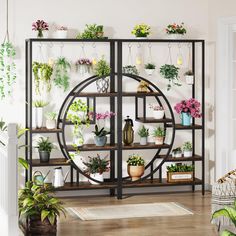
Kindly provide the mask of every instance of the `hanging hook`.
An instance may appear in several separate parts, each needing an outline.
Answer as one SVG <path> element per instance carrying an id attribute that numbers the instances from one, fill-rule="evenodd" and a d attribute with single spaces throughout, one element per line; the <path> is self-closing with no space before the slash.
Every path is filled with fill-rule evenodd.
<path id="1" fill-rule="evenodd" d="M 60 57 L 62 56 L 63 48 L 64 48 L 64 44 L 65 43 L 61 42 L 60 49 Z"/>

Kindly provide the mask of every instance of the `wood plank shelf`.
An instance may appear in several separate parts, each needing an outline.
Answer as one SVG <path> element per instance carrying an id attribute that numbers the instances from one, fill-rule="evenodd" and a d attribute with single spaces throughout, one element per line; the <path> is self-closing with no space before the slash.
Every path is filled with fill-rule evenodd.
<path id="1" fill-rule="evenodd" d="M 52 158 L 48 161 L 50 162 L 40 162 L 40 159 L 32 159 L 32 166 L 35 167 L 40 167 L 55 166 L 65 166 L 69 165 L 67 166 L 71 165 L 69 161 L 67 159 L 63 158 Z"/>
<path id="2" fill-rule="evenodd" d="M 114 97 L 118 96 L 118 93 L 114 92 L 116 93 L 99 93 L 95 92 L 81 93 L 76 93 L 76 92 L 72 94 L 72 96 L 79 97 Z"/>
<path id="3" fill-rule="evenodd" d="M 32 129 L 31 132 L 34 133 L 55 133 L 62 132 L 62 129 L 48 129 L 45 127 L 41 127 L 43 128 Z"/>
<path id="4" fill-rule="evenodd" d="M 188 126 L 184 126 L 181 124 L 175 124 L 175 129 L 178 130 L 191 130 L 202 129 L 203 128 L 202 125 L 198 125 L 198 124 Z M 173 127 L 173 125 L 172 124 L 168 124 L 165 126 L 169 127 Z"/>
<path id="5" fill-rule="evenodd" d="M 168 156 L 165 160 L 165 162 L 175 162 L 190 161 L 201 161 L 203 160 L 201 156 L 197 155 L 195 155 L 191 157 L 185 157 L 175 158 L 171 156 Z M 162 159 L 165 158 L 165 155 L 161 155 L 157 158 L 160 159 L 158 158 Z"/>
<path id="6" fill-rule="evenodd" d="M 160 119 L 156 119 L 151 117 L 146 117 L 146 119 L 143 117 L 140 117 L 136 118 L 137 123 L 138 122 L 147 123 L 168 123 L 173 122 L 173 119 L 169 118 Z"/>
<path id="7" fill-rule="evenodd" d="M 78 150 L 83 151 L 106 151 L 115 150 L 117 149 L 117 145 L 112 145 L 108 144 L 104 146 L 100 147 L 101 146 L 97 146 L 94 144 L 85 144 L 81 147 L 78 147 Z M 68 151 L 72 151 L 72 152 L 77 150 L 77 148 L 72 145 L 67 145 L 67 149 Z"/>
<path id="8" fill-rule="evenodd" d="M 156 92 L 140 93 L 142 92 L 123 92 L 122 95 L 124 97 L 138 97 L 153 96 L 162 96 L 160 93 Z"/>
<path id="9" fill-rule="evenodd" d="M 166 149 L 170 148 L 170 145 L 169 144 L 157 145 L 154 143 L 149 143 L 146 145 L 140 145 L 140 143 L 132 143 L 134 144 L 127 146 L 129 145 L 125 146 L 127 145 L 123 145 L 123 149 L 131 150 L 132 149 Z"/>

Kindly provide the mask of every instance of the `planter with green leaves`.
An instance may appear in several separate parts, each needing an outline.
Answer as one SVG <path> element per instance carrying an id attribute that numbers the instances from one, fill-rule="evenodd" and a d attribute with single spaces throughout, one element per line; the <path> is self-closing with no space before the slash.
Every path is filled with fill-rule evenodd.
<path id="1" fill-rule="evenodd" d="M 185 142 L 183 145 L 183 151 L 184 157 L 192 157 L 192 143 L 190 142 Z"/>
<path id="2" fill-rule="evenodd" d="M 35 100 L 37 101 L 33 101 L 32 118 L 32 128 L 42 128 L 43 126 L 43 118 L 44 114 L 43 116 L 44 110 L 43 112 L 44 107 L 48 105 L 48 103 L 42 100 Z"/>
<path id="3" fill-rule="evenodd" d="M 131 32 L 134 36 L 135 35 L 136 38 L 139 39 L 147 38 L 148 36 L 151 32 L 150 30 L 151 30 L 150 26 L 145 24 L 138 24 L 140 25 L 136 25 Z"/>
<path id="4" fill-rule="evenodd" d="M 134 155 L 130 155 L 127 161 L 128 168 L 127 169 L 129 175 L 132 179 L 132 181 L 134 181 L 139 180 L 144 173 L 145 169 L 145 162 L 143 158 L 138 154 L 132 154 Z"/>
<path id="5" fill-rule="evenodd" d="M 49 137 L 46 138 L 40 137 L 38 141 L 37 140 L 37 144 L 36 148 L 37 148 L 39 152 L 40 162 L 49 162 L 50 158 L 50 156 L 51 152 L 54 147 L 54 145 L 50 142 Z"/>
<path id="6" fill-rule="evenodd" d="M 172 157 L 174 158 L 178 158 L 182 157 L 182 151 L 181 147 L 178 147 L 172 150 Z"/>
<path id="7" fill-rule="evenodd" d="M 94 137 L 95 145 L 98 146 L 105 146 L 105 145 L 107 142 L 107 135 L 110 134 L 110 131 L 106 131 L 104 127 L 103 126 L 100 130 L 98 127 L 98 125 L 95 125 L 95 131 L 92 132 L 96 135 Z"/>
<path id="8" fill-rule="evenodd" d="M 152 135 L 153 135 L 153 136 L 155 140 L 155 144 L 158 145 L 163 145 L 164 143 L 165 133 L 165 129 L 159 126 L 160 127 L 155 128 Z"/>
<path id="9" fill-rule="evenodd" d="M 147 141 L 149 134 L 149 129 L 145 128 L 144 124 L 140 129 L 139 128 L 138 134 L 140 137 L 140 145 L 147 145 Z"/>
<path id="10" fill-rule="evenodd" d="M 167 182 L 186 182 L 193 181 L 193 174 L 194 166 L 192 165 L 188 165 L 180 163 L 175 163 L 177 164 L 172 164 L 169 166 L 167 166 Z"/>
<path id="11" fill-rule="evenodd" d="M 160 72 L 161 76 L 165 79 L 168 80 L 167 90 L 169 91 L 173 85 L 176 86 L 181 86 L 181 83 L 179 81 L 179 68 L 172 64 L 166 64 L 160 67 Z"/>
<path id="12" fill-rule="evenodd" d="M 184 28 L 184 24 L 183 22 L 180 24 L 175 24 L 177 23 L 171 24 L 169 24 L 166 29 L 166 32 L 170 39 L 182 39 L 183 37 L 187 32 L 188 31 Z"/>
<path id="13" fill-rule="evenodd" d="M 192 85 L 194 84 L 194 75 L 192 71 L 190 70 L 184 73 L 185 79 L 187 84 Z"/>
<path id="14" fill-rule="evenodd" d="M 99 184 L 99 183 L 104 181 L 103 174 L 104 172 L 108 172 L 110 170 L 109 165 L 110 162 L 107 159 L 108 156 L 102 158 L 98 153 L 96 157 L 89 157 L 88 156 L 89 160 L 88 162 L 83 162 L 83 163 L 87 168 L 85 171 L 85 173 L 89 174 L 89 176 L 94 180 L 89 179 L 89 182 L 92 184 Z M 94 181 L 95 180 L 97 181 Z"/>
<path id="15" fill-rule="evenodd" d="M 57 113 L 55 112 L 49 112 L 45 114 L 46 118 L 46 128 L 50 130 L 51 129 L 56 129 L 56 121 Z"/>
<path id="16" fill-rule="evenodd" d="M 137 67 L 134 65 L 125 65 L 127 66 L 123 66 L 122 71 L 124 74 L 129 74 L 138 75 L 139 73 Z"/>
<path id="17" fill-rule="evenodd" d="M 41 186 L 36 185 L 32 182 L 27 182 L 24 188 L 19 190 L 18 197 L 18 205 L 19 209 L 20 223 L 24 228 L 27 232 L 27 235 L 56 235 L 57 231 L 57 217 L 60 217 L 60 213 L 63 213 L 66 217 L 65 210 L 63 204 L 59 199 L 55 198 L 52 194 L 53 193 L 52 188 L 45 184 Z"/>
<path id="18" fill-rule="evenodd" d="M 152 63 L 147 63 L 149 64 L 145 64 L 145 71 L 147 75 L 151 76 L 154 72 L 156 68 L 156 65 Z"/>
<path id="19" fill-rule="evenodd" d="M 109 84 L 109 79 L 108 77 L 111 71 L 111 69 L 109 65 L 105 60 L 106 59 L 102 58 L 97 63 L 94 70 L 95 74 L 99 77 L 101 77 L 100 79 L 96 80 L 96 84 L 98 93 L 106 93 L 108 92 Z"/>
<path id="20" fill-rule="evenodd" d="M 103 25 L 89 24 L 91 25 L 87 24 L 86 23 L 86 28 L 85 26 L 84 32 L 83 32 L 79 34 L 78 34 L 76 38 L 79 39 L 103 39 L 104 37 L 104 32 L 103 27 L 104 29 Z"/>

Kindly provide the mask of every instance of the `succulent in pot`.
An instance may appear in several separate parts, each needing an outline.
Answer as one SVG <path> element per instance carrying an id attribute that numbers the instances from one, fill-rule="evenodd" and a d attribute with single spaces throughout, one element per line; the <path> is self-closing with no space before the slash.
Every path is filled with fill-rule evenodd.
<path id="1" fill-rule="evenodd" d="M 40 158 L 40 162 L 49 162 L 50 158 L 50 156 L 51 152 L 54 147 L 54 145 L 50 142 L 49 137 L 45 138 L 44 137 L 40 137 L 38 141 L 37 140 L 37 144 L 36 148 L 38 149 Z"/>
<path id="2" fill-rule="evenodd" d="M 33 31 L 37 31 L 37 36 L 38 38 L 42 38 L 44 37 L 43 32 L 46 31 L 46 33 L 49 29 L 49 27 L 48 23 L 43 20 L 37 20 L 37 21 L 32 23 L 32 29 Z"/>
<path id="3" fill-rule="evenodd" d="M 153 134 L 152 134 L 155 139 L 155 144 L 158 145 L 163 145 L 165 136 L 165 129 L 159 126 L 160 127 L 155 128 L 153 132 Z"/>
<path id="4" fill-rule="evenodd" d="M 85 173 L 89 174 L 92 179 L 97 180 L 95 181 L 94 181 L 90 179 L 89 178 L 89 182 L 92 184 L 99 184 L 99 183 L 104 181 L 103 173 L 106 172 L 108 172 L 110 170 L 109 166 L 110 162 L 111 161 L 107 160 L 108 155 L 103 158 L 102 158 L 98 153 L 97 156 L 93 157 L 88 156 L 89 160 L 88 162 L 83 162 L 83 163 L 87 168 L 85 171 Z M 99 182 L 96 182 L 97 181 Z"/>
<path id="5" fill-rule="evenodd" d="M 182 157 L 182 151 L 181 147 L 178 147 L 172 150 L 172 157 L 177 158 Z"/>
<path id="6" fill-rule="evenodd" d="M 92 132 L 95 134 L 94 139 L 96 146 L 105 146 L 105 145 L 107 141 L 107 135 L 110 134 L 110 131 L 106 131 L 104 127 L 103 126 L 100 130 L 98 127 L 98 125 L 95 125 L 95 131 Z"/>
<path id="7" fill-rule="evenodd" d="M 64 26 L 60 26 L 58 27 L 57 28 L 56 33 L 56 37 L 60 39 L 67 38 L 67 36 L 68 28 Z"/>
<path id="8" fill-rule="evenodd" d="M 149 64 L 145 64 L 145 70 L 146 74 L 151 76 L 154 72 L 156 67 L 156 65 L 152 63 L 147 63 Z"/>
<path id="9" fill-rule="evenodd" d="M 140 129 L 139 128 L 138 134 L 140 137 L 140 145 L 147 145 L 147 141 L 149 134 L 149 129 L 145 128 L 144 124 Z"/>
<path id="10" fill-rule="evenodd" d="M 137 39 L 142 38 L 147 38 L 148 36 L 151 32 L 150 29 L 152 28 L 148 25 L 144 24 L 137 24 L 139 25 L 135 25 L 135 26 L 131 32 Z"/>
<path id="11" fill-rule="evenodd" d="M 190 70 L 188 70 L 188 71 L 184 73 L 185 79 L 187 84 L 191 85 L 194 84 L 194 75 L 192 71 Z"/>
<path id="12" fill-rule="evenodd" d="M 43 126 L 43 108 L 48 105 L 48 102 L 46 102 L 42 100 L 35 100 L 37 101 L 33 101 L 32 118 L 32 128 L 42 128 Z"/>
<path id="13" fill-rule="evenodd" d="M 157 119 L 163 119 L 163 118 L 165 114 L 164 108 L 162 106 L 154 104 L 150 104 L 149 107 L 151 110 L 152 108 L 153 116 L 156 120 Z"/>
<path id="14" fill-rule="evenodd" d="M 183 151 L 184 157 L 192 157 L 192 143 L 190 142 L 185 142 L 183 145 Z"/>
<path id="15" fill-rule="evenodd" d="M 140 155 L 136 154 L 132 154 L 134 155 L 130 155 L 127 161 L 128 168 L 127 169 L 129 175 L 132 179 L 132 181 L 134 181 L 139 180 L 144 173 L 145 169 L 145 162 L 143 158 Z"/>
<path id="16" fill-rule="evenodd" d="M 55 112 L 48 112 L 45 114 L 46 118 L 46 128 L 49 129 L 55 129 L 56 127 L 56 121 L 57 113 Z"/>

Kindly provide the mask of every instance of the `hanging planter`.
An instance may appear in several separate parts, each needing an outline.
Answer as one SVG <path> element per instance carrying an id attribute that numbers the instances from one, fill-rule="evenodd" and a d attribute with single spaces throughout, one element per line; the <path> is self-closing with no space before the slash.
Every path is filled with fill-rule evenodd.
<path id="1" fill-rule="evenodd" d="M 192 71 L 190 69 L 189 71 L 185 72 L 184 76 L 185 76 L 186 83 L 189 85 L 193 85 L 194 83 L 194 75 Z"/>
<path id="2" fill-rule="evenodd" d="M 138 75 L 139 73 L 137 67 L 134 65 L 125 65 L 127 66 L 123 66 L 122 71 L 124 74 L 129 74 Z"/>
<path id="3" fill-rule="evenodd" d="M 93 64 L 91 60 L 87 58 L 83 58 L 79 59 L 76 63 L 76 65 L 77 69 L 82 76 L 86 74 L 86 73 L 90 73 L 92 72 L 92 68 Z"/>
<path id="4" fill-rule="evenodd" d="M 149 64 L 145 64 L 145 71 L 147 75 L 151 76 L 154 72 L 156 67 L 155 64 L 151 63 L 147 63 Z"/>
<path id="5" fill-rule="evenodd" d="M 32 30 L 37 32 L 37 37 L 39 38 L 43 38 L 45 36 L 44 33 L 45 31 L 46 33 L 49 29 L 49 27 L 48 23 L 43 20 L 37 20 L 37 21 L 32 23 Z"/>

